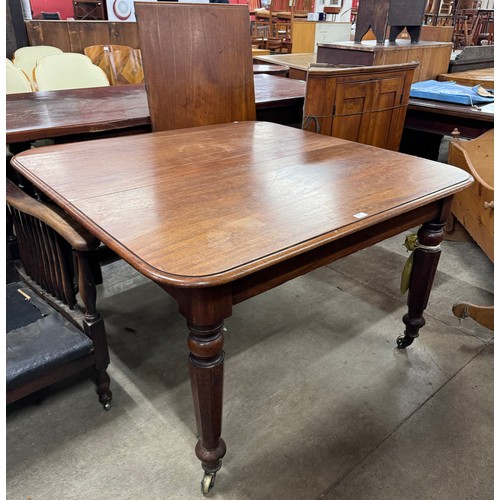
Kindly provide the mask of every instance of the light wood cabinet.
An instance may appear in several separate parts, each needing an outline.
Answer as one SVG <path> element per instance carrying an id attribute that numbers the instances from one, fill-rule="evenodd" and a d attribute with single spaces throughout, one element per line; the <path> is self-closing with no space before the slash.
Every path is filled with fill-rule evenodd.
<path id="1" fill-rule="evenodd" d="M 292 20 L 292 53 L 308 53 L 317 52 L 317 43 L 332 43 L 342 41 L 349 41 L 350 37 L 350 31 L 351 27 L 350 23 L 315 21 L 300 21 Z"/>

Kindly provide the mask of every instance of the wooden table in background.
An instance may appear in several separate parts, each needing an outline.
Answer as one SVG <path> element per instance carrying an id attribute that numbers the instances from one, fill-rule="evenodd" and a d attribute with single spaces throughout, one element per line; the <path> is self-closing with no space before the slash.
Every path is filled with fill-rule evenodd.
<path id="1" fill-rule="evenodd" d="M 151 132 L 150 117 L 145 87 L 141 85 L 124 85 L 107 87 L 13 94 L 7 95 L 6 108 L 6 142 L 11 145 L 18 143 L 50 138 L 59 138 L 59 140 L 70 141 L 92 138 L 100 136 Z M 258 74 L 254 76 L 257 119 L 265 121 L 271 121 L 284 124 L 301 123 L 306 82 L 264 74 Z"/>
<path id="2" fill-rule="evenodd" d="M 437 160 L 441 141 L 444 135 L 450 135 L 456 127 L 460 132 L 461 136 L 469 138 L 475 138 L 494 127 L 494 113 L 487 112 L 469 106 L 425 99 L 410 98 L 405 120 L 404 130 L 400 147 L 401 152 Z"/>
<path id="3" fill-rule="evenodd" d="M 494 89 L 494 67 L 490 68 L 486 68 L 466 71 L 460 72 L 439 74 L 437 77 L 437 81 L 453 81 L 459 84 L 470 86 L 481 85 L 487 89 Z"/>
<path id="4" fill-rule="evenodd" d="M 461 169 L 385 150 L 271 123 L 241 122 L 99 140 L 96 155 L 97 141 L 57 145 L 24 152 L 12 159 L 14 168 L 132 266 L 159 285 L 178 302 L 180 313 L 187 319 L 190 374 L 199 439 L 195 450 L 205 472 L 203 483 L 208 492 L 227 449 L 221 437 L 224 351 L 223 321 L 232 315 L 232 306 L 299 276 L 422 223 L 408 298 L 408 313 L 404 316 L 405 334 L 397 340 L 401 349 L 411 344 L 425 322 L 423 317 L 440 254 L 440 244 L 454 193 L 470 185 L 471 177 Z"/>
<path id="5" fill-rule="evenodd" d="M 486 131 L 494 127 L 494 113 L 483 111 L 470 106 L 424 99 L 410 98 L 405 123 L 405 127 L 437 133 L 444 135 L 450 135 L 454 128 L 458 128 L 463 136 L 471 138 L 477 137 Z"/>
<path id="6" fill-rule="evenodd" d="M 253 71 L 254 75 L 259 74 L 271 74 L 275 76 L 287 76 L 289 71 L 289 67 L 288 66 L 272 64 L 253 64 Z"/>
<path id="7" fill-rule="evenodd" d="M 252 56 L 270 55 L 270 50 L 264 49 L 260 49 L 256 47 L 252 47 Z"/>
<path id="8" fill-rule="evenodd" d="M 291 79 L 306 80 L 308 67 L 310 63 L 316 62 L 316 53 L 298 53 L 296 54 L 284 54 L 266 55 L 254 57 L 255 61 L 271 64 L 285 65 L 289 67 L 289 78 Z"/>

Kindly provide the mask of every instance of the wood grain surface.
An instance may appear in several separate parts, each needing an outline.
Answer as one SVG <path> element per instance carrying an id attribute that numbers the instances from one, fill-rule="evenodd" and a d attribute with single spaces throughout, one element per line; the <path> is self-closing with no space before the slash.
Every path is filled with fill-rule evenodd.
<path id="1" fill-rule="evenodd" d="M 22 153 L 13 159 L 12 165 L 94 234 L 144 274 L 159 283 L 191 287 L 220 285 L 265 268 L 450 195 L 468 185 L 472 180 L 467 173 L 450 166 L 377 148 L 265 122 L 242 122 L 55 146 Z"/>
<path id="2" fill-rule="evenodd" d="M 414 70 L 419 64 L 414 62 L 401 64 L 347 68 L 311 68 L 308 73 L 304 111 L 304 120 L 308 120 L 309 126 L 308 130 L 314 130 L 317 123 L 319 133 L 398 151 L 402 133 Z"/>
<path id="3" fill-rule="evenodd" d="M 143 131 L 150 131 L 151 122 L 145 88 L 142 84 L 95 88 L 13 94 L 7 96 L 6 107 L 6 139 L 9 144 L 23 141 L 83 134 L 132 129 L 139 127 Z M 299 106 L 303 105 L 306 83 L 301 81 L 264 74 L 254 75 L 255 101 L 257 113 L 272 108 L 290 106 Z"/>
<path id="4" fill-rule="evenodd" d="M 480 85 L 487 89 L 494 89 L 494 67 L 489 68 L 485 68 L 460 72 L 439 74 L 437 77 L 437 81 L 454 81 L 459 84 L 471 86 Z"/>
<path id="5" fill-rule="evenodd" d="M 449 148 L 448 163 L 456 166 L 471 174 L 475 181 L 473 185 L 457 194 L 453 201 L 452 212 L 490 259 L 494 261 L 494 129 L 471 141 L 451 141 Z"/>
<path id="6" fill-rule="evenodd" d="M 211 4 L 188 4 L 168 2 L 139 2 L 136 6 L 136 13 L 147 93 L 153 131 L 170 130 L 181 128 L 242 120 L 254 120 L 256 116 L 252 59 L 248 9 L 246 5 Z"/>

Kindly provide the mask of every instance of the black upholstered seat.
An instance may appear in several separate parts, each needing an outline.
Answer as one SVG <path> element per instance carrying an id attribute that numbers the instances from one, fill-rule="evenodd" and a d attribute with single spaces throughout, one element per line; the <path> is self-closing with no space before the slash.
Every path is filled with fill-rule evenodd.
<path id="1" fill-rule="evenodd" d="M 34 293 L 20 283 L 12 283 L 7 286 L 7 315 L 10 307 L 14 307 L 18 318 L 28 318 L 28 323 L 7 332 L 6 345 L 6 371 L 7 389 L 9 390 L 43 376 L 52 370 L 83 356 L 91 354 L 93 349 L 93 343 L 90 338 L 54 309 L 46 306 Z M 17 290 L 25 290 L 30 294 L 28 299 Z"/>

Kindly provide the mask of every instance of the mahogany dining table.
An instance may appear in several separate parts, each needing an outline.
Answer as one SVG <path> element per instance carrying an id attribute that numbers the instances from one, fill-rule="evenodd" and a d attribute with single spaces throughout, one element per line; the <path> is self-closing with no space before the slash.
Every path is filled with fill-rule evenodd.
<path id="1" fill-rule="evenodd" d="M 151 132 L 151 123 L 145 86 L 141 84 L 26 93 L 7 95 L 6 106 L 6 142 L 10 145 L 42 139 L 57 139 L 64 142 L 113 135 Z M 254 82 L 257 119 L 286 124 L 301 123 L 306 82 L 267 74 L 254 74 Z"/>
<path id="2" fill-rule="evenodd" d="M 403 349 L 418 338 L 441 250 L 440 246 L 453 195 L 473 183 L 469 174 L 452 166 L 273 123 L 261 122 L 235 122 L 224 124 L 55 145 L 22 152 L 12 159 L 13 168 L 132 266 L 174 298 L 187 321 L 190 376 L 199 440 L 194 449 L 204 471 L 201 490 L 206 494 L 213 485 L 227 448 L 221 436 L 224 353 L 223 321 L 231 316 L 234 305 L 336 260 L 421 224 L 413 260 L 404 333 L 396 343 Z"/>

